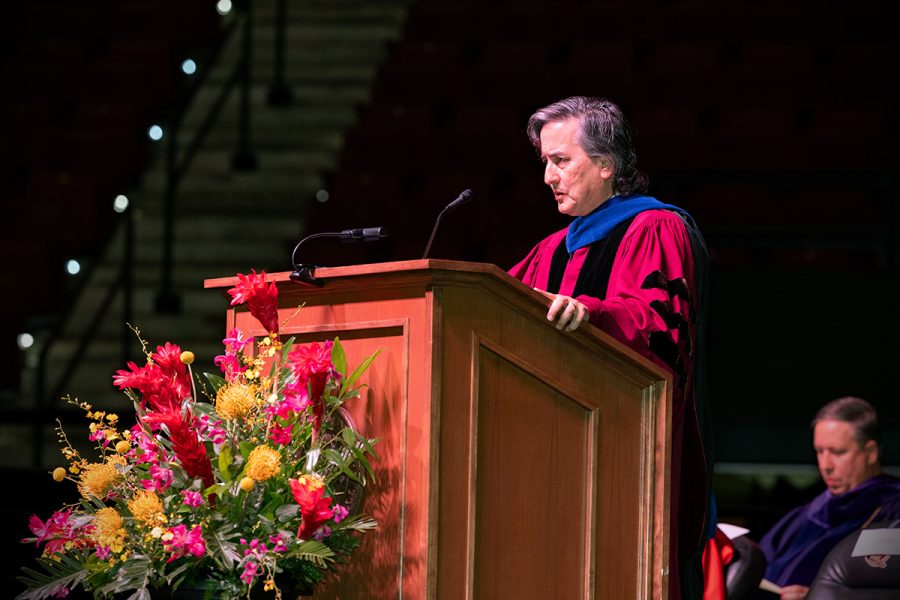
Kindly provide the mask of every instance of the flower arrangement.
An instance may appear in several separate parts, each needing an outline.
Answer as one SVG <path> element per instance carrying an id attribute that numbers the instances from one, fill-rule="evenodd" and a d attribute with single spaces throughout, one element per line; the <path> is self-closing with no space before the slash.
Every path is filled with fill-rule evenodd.
<path id="1" fill-rule="evenodd" d="M 276 286 L 254 271 L 229 290 L 232 305 L 244 304 L 269 333 L 255 342 L 234 329 L 224 341 L 225 353 L 214 360 L 222 375 L 205 374 L 205 380 L 192 374 L 193 354 L 167 342 L 151 352 L 142 338 L 146 364 L 118 371 L 112 381 L 133 401 L 136 425 L 120 432 L 117 415 L 93 410 L 89 404 L 70 398 L 90 419 L 90 440 L 96 443 L 100 457 L 90 462 L 71 446 L 60 424 L 58 431 L 68 465 L 52 472 L 54 480 L 77 483 L 80 501 L 62 508 L 44 521 L 32 515 L 29 525 L 35 536 L 24 540 L 43 549 L 36 569 L 24 568 L 19 580 L 27 586 L 18 599 L 61 598 L 79 586 L 97 598 L 145 599 L 191 586 L 205 588 L 208 599 L 250 598 L 259 588 L 280 600 L 285 576 L 300 588 L 312 586 L 329 571 L 346 562 L 359 543 L 359 534 L 377 527 L 375 520 L 358 512 L 361 493 L 373 474 L 376 441 L 358 434 L 342 405 L 360 394 L 359 379 L 375 358 L 375 352 L 350 372 L 340 340 L 300 345 L 279 336 Z"/>

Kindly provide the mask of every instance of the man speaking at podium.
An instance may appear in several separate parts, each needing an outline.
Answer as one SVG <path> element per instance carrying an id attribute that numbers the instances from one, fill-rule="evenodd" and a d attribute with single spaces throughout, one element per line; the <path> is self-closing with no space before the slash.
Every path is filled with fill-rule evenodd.
<path id="1" fill-rule="evenodd" d="M 712 459 L 709 417 L 705 396 L 703 343 L 706 313 L 706 283 L 708 259 L 704 241 L 692 218 L 683 210 L 645 195 L 648 178 L 638 169 L 629 126 L 619 107 L 602 98 L 570 97 L 538 110 L 528 120 L 527 133 L 545 166 L 544 181 L 551 189 L 559 212 L 574 217 L 569 226 L 538 243 L 509 273 L 553 299 L 546 317 L 557 329 L 569 332 L 588 321 L 673 373 L 673 402 L 670 524 L 670 599 L 700 599 L 703 592 L 701 553 L 708 537 Z"/>

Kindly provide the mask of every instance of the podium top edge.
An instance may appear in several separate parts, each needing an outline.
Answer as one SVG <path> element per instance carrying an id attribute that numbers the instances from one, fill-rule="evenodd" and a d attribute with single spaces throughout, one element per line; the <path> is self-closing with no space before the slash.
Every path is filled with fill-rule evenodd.
<path id="1" fill-rule="evenodd" d="M 315 278 L 322 280 L 335 279 L 367 275 L 396 274 L 405 272 L 438 271 L 450 271 L 489 274 L 503 276 L 507 273 L 496 265 L 489 263 L 458 261 L 438 259 L 419 259 L 415 260 L 398 261 L 333 267 L 316 267 L 315 272 Z M 206 290 L 233 286 L 239 283 L 238 276 L 232 276 L 206 279 L 203 286 Z M 266 281 L 278 283 L 290 281 L 290 271 L 268 273 L 264 271 L 259 272 L 265 274 Z"/>

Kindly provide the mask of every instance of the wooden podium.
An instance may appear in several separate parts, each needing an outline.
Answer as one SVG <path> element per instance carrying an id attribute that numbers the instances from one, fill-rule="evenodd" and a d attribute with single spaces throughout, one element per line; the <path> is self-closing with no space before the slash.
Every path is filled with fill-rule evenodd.
<path id="1" fill-rule="evenodd" d="M 340 574 L 315 590 L 315 598 L 496 600 L 555 599 L 655 599 L 667 597 L 671 379 L 665 371 L 590 325 L 571 333 L 558 332 L 546 319 L 548 300 L 493 265 L 435 260 L 419 260 L 319 269 L 314 275 L 325 285 L 316 287 L 291 282 L 288 272 L 268 275 L 278 283 L 283 334 L 304 342 L 341 338 L 351 366 L 378 348 L 383 349 L 366 376 L 367 392 L 347 405 L 364 434 L 379 438 L 376 482 L 368 487 L 363 510 L 379 519 L 379 530 L 363 535 L 363 544 Z M 244 307 L 228 309 L 226 330 L 236 327 L 252 336 L 266 333 Z M 237 278 L 207 280 L 204 287 L 225 289 L 237 283 Z"/>

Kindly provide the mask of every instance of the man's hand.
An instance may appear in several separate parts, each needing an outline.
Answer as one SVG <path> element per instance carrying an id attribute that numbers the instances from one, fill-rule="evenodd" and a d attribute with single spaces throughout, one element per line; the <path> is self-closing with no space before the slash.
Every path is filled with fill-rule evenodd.
<path id="1" fill-rule="evenodd" d="M 551 293 L 535 288 L 544 295 L 553 300 L 547 314 L 547 320 L 555 322 L 556 329 L 570 332 L 576 330 L 588 317 L 588 310 L 586 306 L 572 297 Z"/>
<path id="2" fill-rule="evenodd" d="M 782 588 L 781 600 L 802 600 L 807 596 L 809 589 L 808 587 L 800 585 L 790 585 Z"/>

